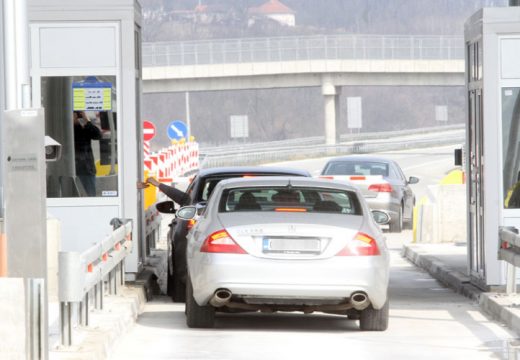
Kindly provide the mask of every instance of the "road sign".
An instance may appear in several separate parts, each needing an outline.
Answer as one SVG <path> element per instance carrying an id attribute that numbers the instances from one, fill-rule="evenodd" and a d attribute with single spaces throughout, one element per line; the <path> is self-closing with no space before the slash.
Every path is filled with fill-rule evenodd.
<path id="1" fill-rule="evenodd" d="M 184 122 L 177 120 L 173 120 L 168 126 L 167 131 L 168 137 L 172 140 L 179 140 L 183 138 L 187 138 L 188 133 L 188 129 L 186 124 Z"/>
<path id="2" fill-rule="evenodd" d="M 154 137 L 156 134 L 156 130 L 155 126 L 152 122 L 148 121 L 145 120 L 143 123 L 143 137 L 144 141 L 149 141 L 154 138 Z"/>
<path id="3" fill-rule="evenodd" d="M 350 129 L 358 129 L 362 128 L 362 101 L 361 97 L 347 97 L 347 127 Z"/>

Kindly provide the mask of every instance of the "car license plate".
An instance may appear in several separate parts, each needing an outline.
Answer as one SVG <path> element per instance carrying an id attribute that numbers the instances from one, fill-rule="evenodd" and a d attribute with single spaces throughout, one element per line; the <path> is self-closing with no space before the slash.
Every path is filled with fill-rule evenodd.
<path id="1" fill-rule="evenodd" d="M 321 244 L 320 239 L 314 238 L 280 238 L 264 237 L 262 245 L 264 254 L 265 253 L 298 254 L 317 254 L 321 253 Z"/>

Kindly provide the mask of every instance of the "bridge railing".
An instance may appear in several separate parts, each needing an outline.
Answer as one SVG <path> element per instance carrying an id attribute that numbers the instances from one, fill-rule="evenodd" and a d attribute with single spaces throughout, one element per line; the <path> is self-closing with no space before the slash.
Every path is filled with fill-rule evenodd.
<path id="1" fill-rule="evenodd" d="M 338 59 L 345 60 L 376 59 L 387 60 L 391 59 L 408 60 L 460 60 L 464 58 L 464 39 L 459 36 L 351 35 L 323 35 L 319 36 L 307 36 L 252 38 L 192 41 L 143 43 L 143 63 L 145 67 L 160 66 L 206 65 L 211 64 L 296 61 L 303 60 L 333 60 Z"/>
<path id="2" fill-rule="evenodd" d="M 443 132 L 440 136 L 438 131 L 424 136 L 408 137 L 405 133 L 398 136 L 396 132 L 392 132 L 390 136 L 378 138 L 369 137 L 365 138 L 355 138 L 346 142 L 334 145 L 325 145 L 323 136 L 320 143 L 312 141 L 300 144 L 294 143 L 273 142 L 269 147 L 266 143 L 262 143 L 257 146 L 237 147 L 222 147 L 218 150 L 201 148 L 200 154 L 201 158 L 201 168 L 206 168 L 222 166 L 232 166 L 262 164 L 308 158 L 341 155 L 371 153 L 398 150 L 423 148 L 427 147 L 460 144 L 464 143 L 465 139 L 464 129 L 456 128 L 448 132 Z"/>
<path id="3" fill-rule="evenodd" d="M 324 145 L 324 137 L 317 137 L 295 140 L 285 143 L 281 141 L 266 143 L 253 144 L 242 146 L 221 146 L 217 148 L 207 148 L 201 147 L 200 153 L 201 159 L 201 168 L 262 164 L 307 158 L 339 155 L 372 153 L 397 150 L 423 148 L 428 147 L 458 144 L 465 143 L 465 129 L 460 125 L 451 126 L 431 128 L 426 132 L 422 133 L 419 129 L 362 135 L 350 137 L 340 144 L 332 145 Z"/>

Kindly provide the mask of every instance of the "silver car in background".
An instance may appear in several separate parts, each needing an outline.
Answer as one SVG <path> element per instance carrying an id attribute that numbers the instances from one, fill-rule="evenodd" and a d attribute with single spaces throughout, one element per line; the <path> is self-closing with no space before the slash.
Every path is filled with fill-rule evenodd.
<path id="1" fill-rule="evenodd" d="M 333 158 L 327 162 L 322 171 L 320 177 L 323 178 L 349 182 L 359 188 L 371 209 L 385 211 L 390 215 L 389 231 L 399 233 L 404 228 L 413 228 L 413 210 L 415 203 L 415 197 L 410 185 L 420 182 L 417 177 L 406 178 L 397 162 L 382 157 L 370 156 L 351 155 Z"/>
<path id="2" fill-rule="evenodd" d="M 389 303 L 387 294 L 389 275 L 389 255 L 384 238 L 375 217 L 383 224 L 389 217 L 380 211 L 372 214 L 359 191 L 353 186 L 319 179 L 290 177 L 266 177 L 260 178 L 222 180 L 216 187 L 202 215 L 197 217 L 195 206 L 180 208 L 176 215 L 183 218 L 197 218 L 197 223 L 188 235 L 187 259 L 188 265 L 186 309 L 188 327 L 213 327 L 216 311 L 232 312 L 243 311 L 275 312 L 280 311 L 322 312 L 342 315 L 352 319 L 360 319 L 360 329 L 381 331 L 387 329 Z"/>

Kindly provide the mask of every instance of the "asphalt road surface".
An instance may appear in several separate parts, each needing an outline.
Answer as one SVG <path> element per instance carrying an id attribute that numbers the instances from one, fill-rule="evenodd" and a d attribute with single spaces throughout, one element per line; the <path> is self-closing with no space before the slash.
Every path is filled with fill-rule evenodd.
<path id="1" fill-rule="evenodd" d="M 418 269 L 402 258 L 399 253 L 403 243 L 409 243 L 412 238 L 411 230 L 398 234 L 387 234 L 387 240 L 392 253 L 390 289 L 390 325 L 386 332 L 361 332 L 358 328 L 358 322 L 334 315 L 288 313 L 272 314 L 248 314 L 218 315 L 214 329 L 188 329 L 185 323 L 184 304 L 173 304 L 167 297 L 159 297 L 148 303 L 133 329 L 119 341 L 112 354 L 113 359 L 233 359 L 241 360 L 300 359 L 515 359 L 517 340 L 513 334 L 500 324 L 491 320 L 479 311 L 478 304 L 444 287 L 422 270 Z M 387 154 L 398 161 L 407 176 L 418 176 L 422 181 L 413 188 L 418 196 L 422 195 L 428 185 L 436 183 L 452 168 L 452 147 Z M 326 159 L 293 162 L 293 166 L 305 168 L 315 174 L 320 170 Z"/>

